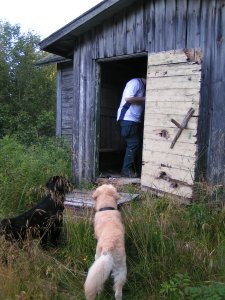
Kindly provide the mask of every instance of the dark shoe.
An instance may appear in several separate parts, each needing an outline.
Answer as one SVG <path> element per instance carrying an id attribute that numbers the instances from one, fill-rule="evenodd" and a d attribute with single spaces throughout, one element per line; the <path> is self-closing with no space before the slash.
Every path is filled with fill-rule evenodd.
<path id="1" fill-rule="evenodd" d="M 135 178 L 137 177 L 137 173 L 136 173 L 132 170 L 122 170 L 121 175 L 122 177 Z"/>

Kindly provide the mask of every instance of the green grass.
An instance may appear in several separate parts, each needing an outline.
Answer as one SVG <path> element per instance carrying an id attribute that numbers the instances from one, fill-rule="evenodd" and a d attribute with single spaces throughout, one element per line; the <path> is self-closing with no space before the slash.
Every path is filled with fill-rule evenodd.
<path id="1" fill-rule="evenodd" d="M 128 278 L 123 290 L 123 300 L 156 300 L 160 299 L 177 300 L 206 300 L 221 300 L 225 298 L 225 210 L 214 209 L 199 198 L 199 203 L 194 203 L 188 206 L 182 205 L 175 201 L 162 198 L 157 198 L 147 193 L 141 193 L 140 199 L 122 206 L 121 211 L 126 231 L 125 237 L 128 269 Z M 0 243 L 0 299 L 35 299 L 84 300 L 83 286 L 87 272 L 94 259 L 96 242 L 94 236 L 92 220 L 94 212 L 88 210 L 81 216 L 75 216 L 70 210 L 66 210 L 64 216 L 64 224 L 59 247 L 43 251 L 36 240 L 25 244 L 22 249 L 7 243 L 1 236 Z M 71 175 L 68 149 L 57 143 L 51 142 L 26 148 L 10 138 L 5 138 L 0 144 L 0 187 L 1 191 L 0 200 L 1 216 L 12 215 L 30 205 L 37 200 L 39 187 L 45 183 L 49 176 L 57 174 Z M 106 283 L 103 293 L 96 299 L 101 300 L 114 300 L 111 279 Z M 127 187 L 127 192 L 133 193 L 137 192 Z"/>
<path id="2" fill-rule="evenodd" d="M 43 187 L 49 178 L 54 175 L 63 175 L 69 178 L 71 177 L 71 164 L 69 147 L 62 140 L 56 139 L 47 139 L 37 144 L 28 147 L 21 144 L 15 139 L 10 137 L 6 137 L 0 141 L 0 218 L 3 214 L 11 214 L 19 212 L 30 205 L 40 197 L 40 195 L 43 191 Z"/>

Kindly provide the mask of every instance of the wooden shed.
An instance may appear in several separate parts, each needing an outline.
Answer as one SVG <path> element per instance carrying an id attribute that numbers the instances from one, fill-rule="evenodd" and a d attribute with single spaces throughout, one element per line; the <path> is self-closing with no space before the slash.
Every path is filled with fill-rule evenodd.
<path id="1" fill-rule="evenodd" d="M 223 185 L 225 180 L 225 0 L 105 0 L 45 39 L 40 44 L 40 49 L 64 58 L 57 63 L 57 135 L 65 136 L 70 140 L 73 151 L 73 172 L 75 181 L 79 183 L 83 180 L 92 181 L 107 170 L 120 171 L 124 150 L 124 144 L 120 137 L 119 129 L 116 120 L 116 113 L 126 81 L 134 77 L 139 77 L 144 70 L 147 74 L 147 89 L 144 121 L 143 160 L 141 183 L 143 187 L 192 199 L 193 184 L 201 179 L 213 185 L 218 184 Z"/>

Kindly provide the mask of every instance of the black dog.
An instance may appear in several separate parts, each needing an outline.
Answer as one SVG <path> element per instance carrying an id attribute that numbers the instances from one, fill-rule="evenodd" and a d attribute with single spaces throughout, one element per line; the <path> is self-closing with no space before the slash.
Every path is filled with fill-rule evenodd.
<path id="1" fill-rule="evenodd" d="M 63 221 L 63 214 L 64 206 L 65 194 L 71 191 L 72 186 L 69 181 L 65 178 L 61 176 L 55 176 L 50 178 L 46 185 L 48 190 L 47 195 L 43 197 L 41 201 L 35 206 L 31 209 L 18 216 L 13 218 L 3 219 L 0 224 L 0 229 L 1 233 L 5 235 L 6 240 L 15 241 L 21 241 L 26 239 L 39 237 L 42 247 L 46 247 L 48 239 L 55 247 L 58 243 L 60 232 L 62 227 Z"/>

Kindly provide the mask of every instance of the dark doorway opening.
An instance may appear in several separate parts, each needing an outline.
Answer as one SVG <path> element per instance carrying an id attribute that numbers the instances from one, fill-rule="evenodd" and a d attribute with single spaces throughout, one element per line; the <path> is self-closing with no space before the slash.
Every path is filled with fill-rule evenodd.
<path id="1" fill-rule="evenodd" d="M 116 120 L 117 112 L 120 103 L 123 90 L 126 84 L 130 79 L 140 77 L 143 72 L 147 74 L 147 54 L 139 56 L 136 56 L 124 59 L 110 60 L 103 60 L 100 64 L 100 113 L 99 158 L 99 176 L 105 177 L 113 175 L 119 176 L 122 166 L 125 149 L 125 145 L 123 139 L 121 138 L 119 125 Z"/>

